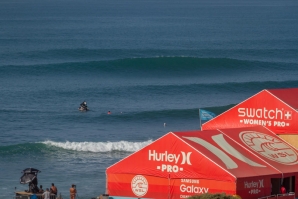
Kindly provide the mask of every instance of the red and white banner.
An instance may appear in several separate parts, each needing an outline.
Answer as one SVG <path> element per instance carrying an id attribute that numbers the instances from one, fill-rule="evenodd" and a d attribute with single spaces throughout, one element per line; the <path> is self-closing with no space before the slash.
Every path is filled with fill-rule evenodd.
<path id="1" fill-rule="evenodd" d="M 251 97 L 235 106 L 227 111 L 207 122 L 202 125 L 202 130 L 215 129 L 231 128 L 235 128 L 253 126 L 260 125 L 264 126 L 273 131 L 277 134 L 298 134 L 298 115 L 297 111 L 298 105 L 298 88 L 293 89 L 284 89 L 264 90 Z"/>
<path id="2" fill-rule="evenodd" d="M 269 130 L 261 126 L 253 127 L 201 131 L 179 132 L 169 133 L 147 146 L 115 164 L 109 167 L 106 172 L 107 176 L 107 188 L 110 196 L 114 196 L 163 199 L 167 198 L 172 199 L 177 199 L 186 198 L 192 195 L 199 195 L 205 193 L 220 193 L 235 194 L 239 195 L 244 199 L 253 199 L 271 194 L 271 178 L 298 177 L 298 151 L 290 146 Z"/>

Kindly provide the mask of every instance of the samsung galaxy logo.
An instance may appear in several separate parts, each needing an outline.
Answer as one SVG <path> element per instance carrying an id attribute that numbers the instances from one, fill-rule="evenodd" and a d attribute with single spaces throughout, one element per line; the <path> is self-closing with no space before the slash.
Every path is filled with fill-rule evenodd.
<path id="1" fill-rule="evenodd" d="M 180 191 L 183 193 L 195 194 L 199 194 L 208 193 L 209 188 L 204 187 L 200 187 L 192 185 L 188 186 L 184 184 L 181 184 L 180 187 Z"/>

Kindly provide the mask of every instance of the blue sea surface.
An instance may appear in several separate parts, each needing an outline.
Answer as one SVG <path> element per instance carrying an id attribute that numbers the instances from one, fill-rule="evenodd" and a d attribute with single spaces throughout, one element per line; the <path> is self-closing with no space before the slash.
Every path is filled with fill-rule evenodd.
<path id="1" fill-rule="evenodd" d="M 26 190 L 29 186 L 18 183 L 24 168 L 32 167 L 41 170 L 37 182 L 47 188 L 54 182 L 59 192 L 67 199 L 71 184 L 77 184 L 79 199 L 89 199 L 105 192 L 105 172 L 106 168 L 171 131 L 179 131 L 200 129 L 199 108 L 203 108 L 218 114 L 264 89 L 298 87 L 298 0 L 288 0 L 241 1 L 233 0 L 166 0 L 162 1 L 152 0 L 27 0 L 0 0 L 0 123 L 1 127 L 0 140 L 0 199 L 12 198 L 15 190 Z M 85 112 L 78 111 L 79 104 L 86 100 L 91 111 Z"/>

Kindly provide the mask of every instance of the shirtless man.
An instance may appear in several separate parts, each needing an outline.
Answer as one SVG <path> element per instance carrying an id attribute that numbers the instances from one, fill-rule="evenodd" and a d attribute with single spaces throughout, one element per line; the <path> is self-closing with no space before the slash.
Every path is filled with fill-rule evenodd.
<path id="1" fill-rule="evenodd" d="M 76 195 L 77 192 L 74 184 L 72 184 L 72 187 L 70 189 L 70 199 L 75 199 Z"/>
<path id="2" fill-rule="evenodd" d="M 57 192 L 58 192 L 57 188 L 54 184 L 53 182 L 52 185 L 50 189 L 51 191 L 51 193 L 55 194 L 57 197 Z"/>

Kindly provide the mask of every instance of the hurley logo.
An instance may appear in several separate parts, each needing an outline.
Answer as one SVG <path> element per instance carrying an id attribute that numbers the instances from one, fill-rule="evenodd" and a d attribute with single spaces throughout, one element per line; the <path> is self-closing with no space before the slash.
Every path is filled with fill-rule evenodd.
<path id="1" fill-rule="evenodd" d="M 151 161 L 166 162 L 175 163 L 173 164 L 178 164 L 181 156 L 182 161 L 181 159 L 180 164 L 185 164 L 192 165 L 190 159 L 190 158 L 192 152 L 188 152 L 188 153 L 181 151 L 181 154 L 173 154 L 166 152 L 168 151 L 162 152 L 157 152 L 154 150 L 149 150 L 148 153 L 148 160 Z"/>
<path id="2" fill-rule="evenodd" d="M 248 182 L 246 180 L 244 183 L 244 188 L 264 188 L 264 179 L 258 181 L 254 181 Z"/>
<path id="3" fill-rule="evenodd" d="M 181 151 L 181 154 L 176 154 L 168 153 L 168 151 L 161 152 L 157 152 L 154 150 L 149 150 L 148 153 L 148 160 L 150 161 L 154 161 L 162 163 L 156 166 L 156 169 L 161 171 L 162 172 L 175 173 L 180 172 L 184 170 L 184 166 L 182 165 L 192 165 L 190 160 L 191 154 L 193 152 L 185 152 Z"/>

